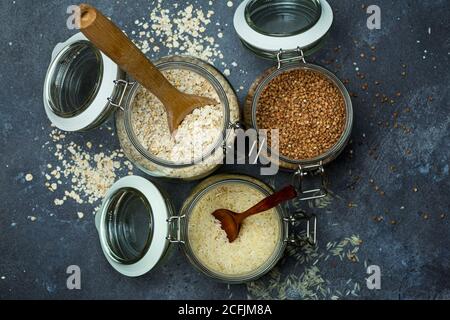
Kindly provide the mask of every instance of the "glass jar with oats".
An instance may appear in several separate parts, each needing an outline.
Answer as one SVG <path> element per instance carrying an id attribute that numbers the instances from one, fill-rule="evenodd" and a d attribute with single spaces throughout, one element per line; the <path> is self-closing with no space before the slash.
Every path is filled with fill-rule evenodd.
<path id="1" fill-rule="evenodd" d="M 326 0 L 243 0 L 237 9 L 234 18 L 234 26 L 244 46 L 260 57 L 273 60 L 276 64 L 256 79 L 249 90 L 244 107 L 244 121 L 247 127 L 267 130 L 268 149 L 261 154 L 284 169 L 294 171 L 293 183 L 299 191 L 301 200 L 314 200 L 327 196 L 327 187 L 324 166 L 338 157 L 349 141 L 353 124 L 353 108 L 349 93 L 343 84 L 332 72 L 321 66 L 306 62 L 306 57 L 314 53 L 322 47 L 331 28 L 333 20 L 333 10 Z M 318 176 L 320 180 L 317 187 L 307 189 L 303 179 L 307 176 Z"/>
<path id="2" fill-rule="evenodd" d="M 44 104 L 46 113 L 54 125 L 65 131 L 85 131 L 101 125 L 110 115 L 115 114 L 117 135 L 126 156 L 138 167 L 151 176 L 190 180 L 199 179 L 210 174 L 222 164 L 226 151 L 234 144 L 235 136 L 234 130 L 240 121 L 239 106 L 235 92 L 224 76 L 210 64 L 197 58 L 185 56 L 175 56 L 165 57 L 154 63 L 171 83 L 184 92 L 213 98 L 217 104 L 202 107 L 195 110 L 187 116 L 172 136 L 169 130 L 165 109 L 158 99 L 138 84 L 130 81 L 128 77 L 113 61 L 92 45 L 84 35 L 79 33 L 55 47 L 44 85 Z"/>
<path id="3" fill-rule="evenodd" d="M 122 147 L 126 155 L 142 170 L 152 176 L 184 179 L 186 180 L 199 179 L 208 175 L 222 164 L 225 150 L 233 144 L 235 138 L 234 129 L 239 121 L 239 108 L 237 99 L 233 89 L 222 74 L 211 65 L 196 58 L 181 56 L 164 57 L 155 63 L 170 82 L 182 92 L 213 98 L 218 104 L 201 107 L 197 109 L 186 117 L 173 136 L 169 130 L 166 113 L 164 107 L 156 97 L 137 83 L 132 86 L 124 103 L 124 111 L 116 113 L 116 124 L 118 136 Z"/>

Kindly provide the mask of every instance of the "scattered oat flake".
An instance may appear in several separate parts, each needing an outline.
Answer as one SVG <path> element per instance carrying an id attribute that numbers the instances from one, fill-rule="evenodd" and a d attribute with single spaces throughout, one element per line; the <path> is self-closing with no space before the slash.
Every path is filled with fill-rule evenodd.
<path id="1" fill-rule="evenodd" d="M 77 215 L 79 219 L 83 219 L 84 217 L 84 213 L 82 212 L 77 212 Z"/>
<path id="2" fill-rule="evenodd" d="M 128 175 L 133 169 L 133 165 L 124 158 L 123 150 L 106 151 L 97 153 L 93 152 L 93 146 L 92 142 L 87 142 L 83 145 L 79 145 L 72 141 L 68 141 L 64 133 L 54 128 L 49 135 L 51 139 L 48 144 L 45 144 L 49 151 L 54 157 L 53 165 L 47 165 L 47 170 L 44 174 L 46 180 L 44 184 L 48 190 L 57 194 L 57 198 L 53 199 L 56 206 L 61 206 L 68 200 L 72 200 L 79 204 L 87 203 L 90 204 L 97 204 L 104 196 L 116 180 L 122 176 Z"/>
<path id="3" fill-rule="evenodd" d="M 211 10 L 206 10 L 201 7 L 196 7 L 192 4 L 188 4 L 186 7 L 174 10 L 163 3 L 163 1 L 158 1 L 153 6 L 151 10 L 142 21 L 138 20 L 134 23 L 139 29 L 133 30 L 132 34 L 138 35 L 134 40 L 135 44 L 145 53 L 155 54 L 160 51 L 160 47 L 150 45 L 154 43 L 158 43 L 165 47 L 169 54 L 185 54 L 203 59 L 212 63 L 217 59 L 222 59 L 223 55 L 213 36 L 207 36 L 205 33 L 211 24 L 211 19 L 215 13 Z"/>
<path id="4" fill-rule="evenodd" d="M 33 179 L 33 175 L 29 173 L 29 175 L 28 173 L 25 177 L 25 179 L 27 182 L 31 182 Z"/>

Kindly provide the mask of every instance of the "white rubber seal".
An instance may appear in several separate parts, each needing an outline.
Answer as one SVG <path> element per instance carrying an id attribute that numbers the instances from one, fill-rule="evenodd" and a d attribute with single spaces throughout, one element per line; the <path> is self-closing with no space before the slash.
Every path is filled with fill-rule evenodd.
<path id="1" fill-rule="evenodd" d="M 280 49 L 289 51 L 298 49 L 296 47 L 305 48 L 315 43 L 325 36 L 331 27 L 333 20 L 333 12 L 331 7 L 326 0 L 320 0 L 322 11 L 320 18 L 312 28 L 300 34 L 286 37 L 275 37 L 262 34 L 250 27 L 245 18 L 245 8 L 250 0 L 244 0 L 237 9 L 234 16 L 234 26 L 239 37 L 245 42 L 258 49 L 263 51 L 274 52 L 279 51 Z"/>
<path id="2" fill-rule="evenodd" d="M 154 268 L 165 254 L 169 245 L 167 238 L 169 234 L 169 225 L 167 221 L 169 217 L 169 211 L 164 198 L 161 193 L 155 185 L 149 181 L 139 176 L 128 176 L 117 181 L 108 192 L 102 205 L 101 209 L 97 212 L 95 222 L 99 234 L 101 246 L 106 258 L 113 268 L 123 275 L 131 277 L 137 277 L 145 274 Z M 134 264 L 126 265 L 117 261 L 110 256 L 107 243 L 106 232 L 106 227 L 105 220 L 108 208 L 105 207 L 109 201 L 107 201 L 119 191 L 125 188 L 131 188 L 137 190 L 145 196 L 152 209 L 153 227 L 153 237 L 149 248 L 143 258 Z"/>
<path id="3" fill-rule="evenodd" d="M 52 55 L 52 59 L 45 79 L 43 95 L 45 111 L 51 122 L 59 129 L 70 132 L 83 130 L 95 122 L 102 114 L 108 106 L 108 98 L 114 93 L 114 80 L 117 80 L 119 69 L 117 65 L 112 60 L 102 53 L 101 53 L 103 64 L 103 74 L 100 87 L 96 97 L 89 107 L 85 111 L 78 115 L 70 118 L 61 117 L 54 113 L 49 104 L 50 92 L 50 83 L 57 62 L 64 49 L 73 44 L 80 41 L 89 41 L 82 33 L 78 33 L 70 38 L 65 42 L 56 45 Z"/>

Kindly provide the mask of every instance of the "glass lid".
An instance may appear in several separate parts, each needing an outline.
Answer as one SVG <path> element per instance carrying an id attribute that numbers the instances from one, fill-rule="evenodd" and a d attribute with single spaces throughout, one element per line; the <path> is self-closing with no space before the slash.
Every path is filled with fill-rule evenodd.
<path id="1" fill-rule="evenodd" d="M 49 98 L 50 106 L 55 113 L 60 116 L 66 118 L 75 116 L 86 110 L 95 97 L 101 84 L 103 64 L 100 52 L 88 41 L 81 41 L 68 46 L 62 53 L 58 60 L 55 61 L 54 70 L 50 82 L 50 94 Z"/>
<path id="2" fill-rule="evenodd" d="M 143 194 L 136 189 L 124 188 L 116 193 L 112 198 L 106 212 L 105 222 L 108 248 L 112 256 L 118 261 L 125 264 L 131 264 L 140 260 L 145 254 L 148 249 L 152 239 L 153 233 L 153 215 L 152 208 Z"/>
<path id="3" fill-rule="evenodd" d="M 66 131 L 80 131 L 88 128 L 104 117 L 105 113 L 110 109 L 108 98 L 113 96 L 115 89 L 114 80 L 120 78 L 121 72 L 117 65 L 105 55 L 98 50 L 83 34 L 79 33 L 69 38 L 66 42 L 56 45 L 52 55 L 52 59 L 46 75 L 43 93 L 45 111 L 51 122 L 60 129 Z"/>
<path id="4" fill-rule="evenodd" d="M 99 235 L 102 249 L 108 261 L 118 272 L 131 277 L 139 276 L 148 272 L 156 266 L 164 256 L 169 246 L 169 226 L 167 221 L 170 216 L 170 211 L 163 196 L 155 185 L 142 177 L 130 176 L 117 181 L 106 195 L 103 203 L 96 215 L 96 225 Z"/>
<path id="5" fill-rule="evenodd" d="M 331 8 L 326 0 L 244 0 L 238 7 L 235 13 L 234 20 L 234 26 L 236 31 L 244 45 L 257 54 L 263 57 L 276 58 L 276 55 L 280 50 L 287 51 L 304 50 L 305 54 L 309 54 L 315 51 L 314 49 L 319 46 L 331 27 L 333 19 L 333 13 Z"/>
<path id="6" fill-rule="evenodd" d="M 298 34 L 311 28 L 319 20 L 322 10 L 319 0 L 251 0 L 247 5 L 245 9 L 245 14 L 246 20 L 250 27 L 263 34 L 273 36 L 285 36 Z"/>

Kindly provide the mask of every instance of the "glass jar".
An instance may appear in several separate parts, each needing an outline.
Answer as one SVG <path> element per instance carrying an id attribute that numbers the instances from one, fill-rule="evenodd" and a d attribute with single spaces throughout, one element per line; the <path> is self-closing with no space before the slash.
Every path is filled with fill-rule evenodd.
<path id="1" fill-rule="evenodd" d="M 233 174 L 220 174 L 208 178 L 195 187 L 188 198 L 186 199 L 180 212 L 180 217 L 181 221 L 180 226 L 181 230 L 180 235 L 180 239 L 183 244 L 183 248 L 186 255 L 193 265 L 201 272 L 209 277 L 219 281 L 233 284 L 242 283 L 253 281 L 264 275 L 272 269 L 282 257 L 286 248 L 287 243 L 292 242 L 296 242 L 295 237 L 291 234 L 290 227 L 295 221 L 306 220 L 307 224 L 308 240 L 315 244 L 316 240 L 315 231 L 317 220 L 313 217 L 314 224 L 314 231 L 309 235 L 310 225 L 310 221 L 302 212 L 295 215 L 289 215 L 284 206 L 279 206 L 274 209 L 276 213 L 280 232 L 275 249 L 269 259 L 256 269 L 247 273 L 235 275 L 224 274 L 213 270 L 200 260 L 196 255 L 189 238 L 189 229 L 190 219 L 193 212 L 201 199 L 210 191 L 219 186 L 230 184 L 243 184 L 248 187 L 256 190 L 266 197 L 275 192 L 271 187 L 257 179 L 249 176 Z"/>
<path id="2" fill-rule="evenodd" d="M 225 78 L 219 71 L 209 64 L 199 59 L 185 56 L 172 56 L 163 58 L 155 62 L 155 65 L 162 71 L 174 69 L 182 69 L 192 71 L 199 74 L 209 82 L 213 86 L 219 97 L 220 101 L 223 106 L 223 127 L 221 135 L 217 140 L 213 148 L 204 154 L 201 159 L 195 159 L 189 163 L 179 163 L 167 161 L 154 156 L 143 147 L 139 141 L 133 129 L 132 116 L 132 107 L 135 96 L 140 87 L 138 83 L 132 84 L 131 88 L 123 105 L 124 112 L 116 112 L 116 126 L 118 135 L 122 148 L 129 159 L 144 172 L 152 176 L 178 178 L 187 180 L 200 179 L 209 175 L 214 171 L 222 164 L 224 156 L 224 150 L 232 146 L 236 137 L 233 128 L 239 123 L 239 107 L 237 99 L 233 89 Z"/>
<path id="3" fill-rule="evenodd" d="M 186 56 L 174 56 L 162 58 L 155 63 L 158 68 L 165 70 L 178 68 L 188 70 L 196 73 L 207 80 L 215 90 L 223 107 L 223 129 L 214 146 L 199 158 L 187 163 L 176 163 L 159 159 L 148 152 L 138 141 L 131 122 L 131 109 L 136 93 L 141 86 L 137 83 L 130 82 L 126 74 L 111 60 L 92 45 L 83 34 L 79 33 L 55 47 L 45 81 L 44 88 L 44 106 L 48 117 L 55 126 L 64 131 L 85 131 L 101 125 L 111 114 L 116 113 L 116 127 L 121 145 L 127 157 L 139 168 L 146 173 L 153 176 L 190 180 L 199 179 L 210 174 L 222 164 L 227 150 L 234 144 L 235 136 L 234 130 L 239 122 L 240 118 L 238 101 L 235 92 L 224 76 L 210 64 L 199 59 Z"/>
<path id="4" fill-rule="evenodd" d="M 247 96 L 244 107 L 244 122 L 247 127 L 259 129 L 256 119 L 259 97 L 271 81 L 283 73 L 295 70 L 309 70 L 320 74 L 333 83 L 342 95 L 345 105 L 345 112 L 346 118 L 343 132 L 337 143 L 323 154 L 311 159 L 290 159 L 282 155 L 271 156 L 272 152 L 269 147 L 262 155 L 268 157 L 283 169 L 294 171 L 293 183 L 299 191 L 301 200 L 311 200 L 325 197 L 327 192 L 324 166 L 334 160 L 343 150 L 349 141 L 353 124 L 353 110 L 350 95 L 341 81 L 331 72 L 325 68 L 314 64 L 307 63 L 305 57 L 313 53 L 321 47 L 331 27 L 333 19 L 333 11 L 326 0 L 303 0 L 299 1 L 289 0 L 244 0 L 236 11 L 234 19 L 234 26 L 244 45 L 259 56 L 270 59 L 276 62 L 276 66 L 267 70 L 254 81 Z M 312 189 L 304 188 L 303 178 L 317 174 L 321 179 L 320 186 Z M 303 15 L 303 19 L 292 19 Z M 266 32 L 271 27 L 274 31 Z"/>
<path id="5" fill-rule="evenodd" d="M 269 157 L 271 161 L 275 161 L 280 167 L 289 170 L 299 170 L 300 167 L 304 170 L 317 170 L 321 172 L 323 168 L 322 166 L 327 164 L 336 159 L 346 146 L 350 138 L 353 124 L 353 114 L 352 103 L 348 92 L 340 80 L 332 73 L 328 70 L 317 65 L 305 63 L 292 62 L 281 65 L 280 68 L 272 68 L 265 74 L 257 79 L 252 85 L 247 96 L 244 106 L 244 123 L 249 127 L 260 129 L 257 124 L 256 115 L 258 107 L 258 102 L 261 94 L 270 82 L 279 75 L 285 72 L 296 70 L 309 70 L 318 72 L 329 80 L 338 88 L 344 99 L 345 103 L 345 109 L 346 121 L 343 133 L 337 143 L 325 153 L 311 159 L 290 159 L 282 155 L 275 157 L 270 156 L 271 152 L 270 147 L 262 151 L 262 156 Z"/>
<path id="6" fill-rule="evenodd" d="M 290 215 L 283 206 L 278 206 L 275 210 L 280 232 L 273 252 L 269 259 L 258 268 L 249 273 L 232 276 L 219 273 L 208 268 L 196 256 L 191 246 L 189 228 L 190 218 L 198 203 L 208 191 L 220 185 L 239 183 L 254 189 L 266 196 L 273 194 L 273 189 L 264 183 L 254 178 L 248 176 L 231 174 L 222 174 L 208 178 L 195 187 L 191 194 L 185 201 L 179 215 L 175 215 L 171 204 L 166 195 L 153 183 L 141 177 L 133 176 L 125 177 L 114 184 L 107 194 L 96 216 L 96 226 L 99 236 L 102 249 L 106 258 L 113 268 L 122 274 L 131 277 L 137 277 L 145 274 L 164 263 L 177 246 L 181 246 L 190 263 L 203 274 L 218 281 L 232 284 L 243 283 L 255 280 L 270 271 L 282 257 L 288 243 L 303 245 L 305 240 L 315 245 L 317 222 L 315 216 L 308 216 L 300 211 Z M 306 222 L 306 238 L 301 238 L 290 229 L 300 221 Z"/>

